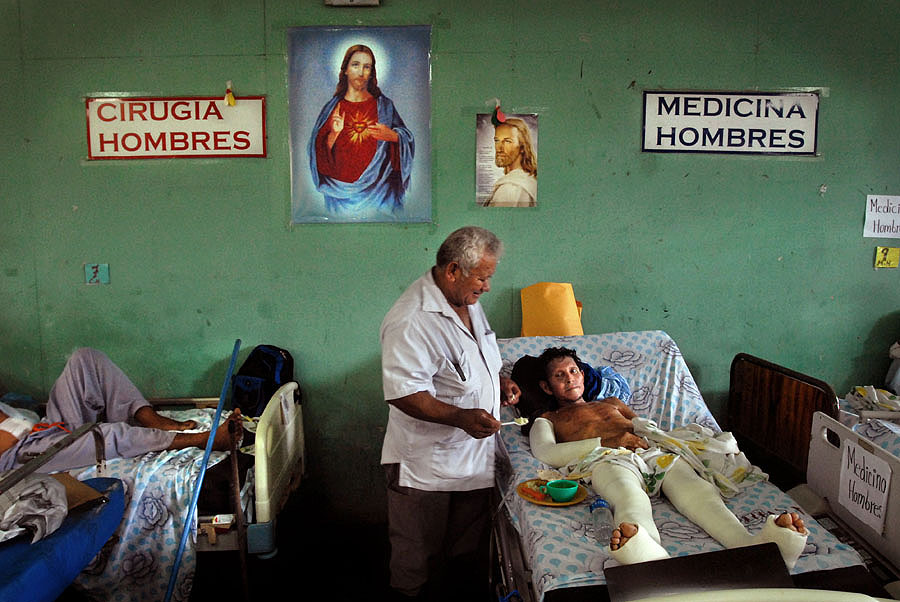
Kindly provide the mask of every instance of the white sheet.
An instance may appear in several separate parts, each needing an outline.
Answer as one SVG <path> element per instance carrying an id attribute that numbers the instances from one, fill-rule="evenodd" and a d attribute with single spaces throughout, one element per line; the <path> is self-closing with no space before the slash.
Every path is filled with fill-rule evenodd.
<path id="1" fill-rule="evenodd" d="M 120 478 L 125 484 L 126 507 L 122 523 L 98 556 L 78 577 L 75 585 L 98 599 L 110 601 L 159 602 L 165 598 L 187 511 L 204 453 L 204 449 L 190 449 L 154 452 L 134 458 L 107 460 L 105 474 L 98 475 L 96 467 L 87 468 L 76 475 L 81 480 L 97 476 Z M 190 538 L 183 555 L 172 600 L 189 600 L 196 564 L 196 555 Z M 215 410 L 185 410 L 174 412 L 160 412 L 178 420 L 194 420 L 208 430 Z M 227 452 L 212 452 L 208 467 L 227 457 Z"/>

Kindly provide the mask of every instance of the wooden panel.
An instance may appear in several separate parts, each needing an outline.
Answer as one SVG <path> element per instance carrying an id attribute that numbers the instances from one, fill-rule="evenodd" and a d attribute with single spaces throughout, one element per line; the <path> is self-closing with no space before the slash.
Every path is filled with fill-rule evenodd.
<path id="1" fill-rule="evenodd" d="M 738 354 L 733 358 L 727 412 L 727 428 L 734 433 L 748 457 L 764 469 L 790 481 L 801 482 L 805 480 L 813 412 L 820 411 L 832 417 L 837 417 L 837 399 L 830 385 L 817 379 L 747 354 Z"/>

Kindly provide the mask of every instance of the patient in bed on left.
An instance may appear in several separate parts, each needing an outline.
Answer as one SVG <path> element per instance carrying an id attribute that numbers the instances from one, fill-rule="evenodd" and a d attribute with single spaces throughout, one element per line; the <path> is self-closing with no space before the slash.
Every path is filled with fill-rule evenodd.
<path id="1" fill-rule="evenodd" d="M 75 428 L 83 424 L 96 422 L 103 435 L 106 459 L 137 456 L 148 452 L 206 446 L 209 438 L 213 436 L 213 449 L 225 451 L 231 447 L 230 421 L 238 421 L 237 436 L 241 433 L 239 409 L 211 435 L 207 432 L 189 432 L 198 426 L 192 421 L 179 422 L 158 414 L 125 374 L 101 351 L 83 348 L 74 352 L 51 390 L 48 400 L 45 423 L 37 424 L 21 416 L 11 414 L 15 411 L 8 407 L 6 413 L 0 407 L 0 471 L 16 468 L 45 451 Z M 52 473 L 91 465 L 98 459 L 94 437 L 86 434 L 41 466 L 40 472 Z"/>
<path id="2" fill-rule="evenodd" d="M 610 542 L 610 555 L 625 565 L 668 557 L 652 517 L 650 496 L 662 491 L 678 511 L 728 548 L 771 542 L 776 543 L 788 568 L 792 568 L 805 547 L 807 532 L 801 518 L 795 512 L 770 517 L 760 533 L 751 534 L 725 504 L 722 497 L 736 494 L 744 485 L 767 478 L 748 462 L 728 433 L 715 434 L 697 424 L 664 433 L 652 422 L 636 416 L 630 408 L 616 397 L 588 403 L 583 399 L 584 377 L 574 350 L 553 347 L 540 355 L 545 372 L 539 386 L 558 403 L 558 408 L 544 412 L 535 420 L 529 435 L 532 452 L 542 462 L 563 470 L 572 477 L 588 478 L 593 489 L 611 503 L 616 526 Z"/>

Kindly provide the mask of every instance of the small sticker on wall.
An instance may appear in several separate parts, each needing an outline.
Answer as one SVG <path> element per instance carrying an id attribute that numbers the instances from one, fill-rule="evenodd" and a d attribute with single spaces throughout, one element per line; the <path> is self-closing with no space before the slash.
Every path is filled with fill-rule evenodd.
<path id="1" fill-rule="evenodd" d="M 897 268 L 900 263 L 900 248 L 884 247 L 876 247 L 874 267 L 877 269 L 884 268 Z"/>
<path id="2" fill-rule="evenodd" d="M 109 265 L 104 263 L 84 263 L 85 283 L 90 285 L 103 284 L 110 284 L 109 271 Z"/>

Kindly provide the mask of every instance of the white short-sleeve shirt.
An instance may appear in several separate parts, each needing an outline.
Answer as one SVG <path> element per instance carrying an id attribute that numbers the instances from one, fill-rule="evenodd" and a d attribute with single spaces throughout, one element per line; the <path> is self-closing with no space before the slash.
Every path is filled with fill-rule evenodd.
<path id="1" fill-rule="evenodd" d="M 381 325 L 382 369 L 384 398 L 389 401 L 424 390 L 443 402 L 462 408 L 481 408 L 498 418 L 500 403 L 499 373 L 501 360 L 495 336 L 479 303 L 468 306 L 474 334 L 467 329 L 435 283 L 430 270 L 408 288 L 389 311 Z M 419 420 L 390 405 L 388 423 L 382 451 L 381 464 L 400 464 L 399 485 L 418 489 L 437 491 L 458 491 L 492 487 L 493 483 L 495 436 L 477 440 L 458 428 Z"/>

